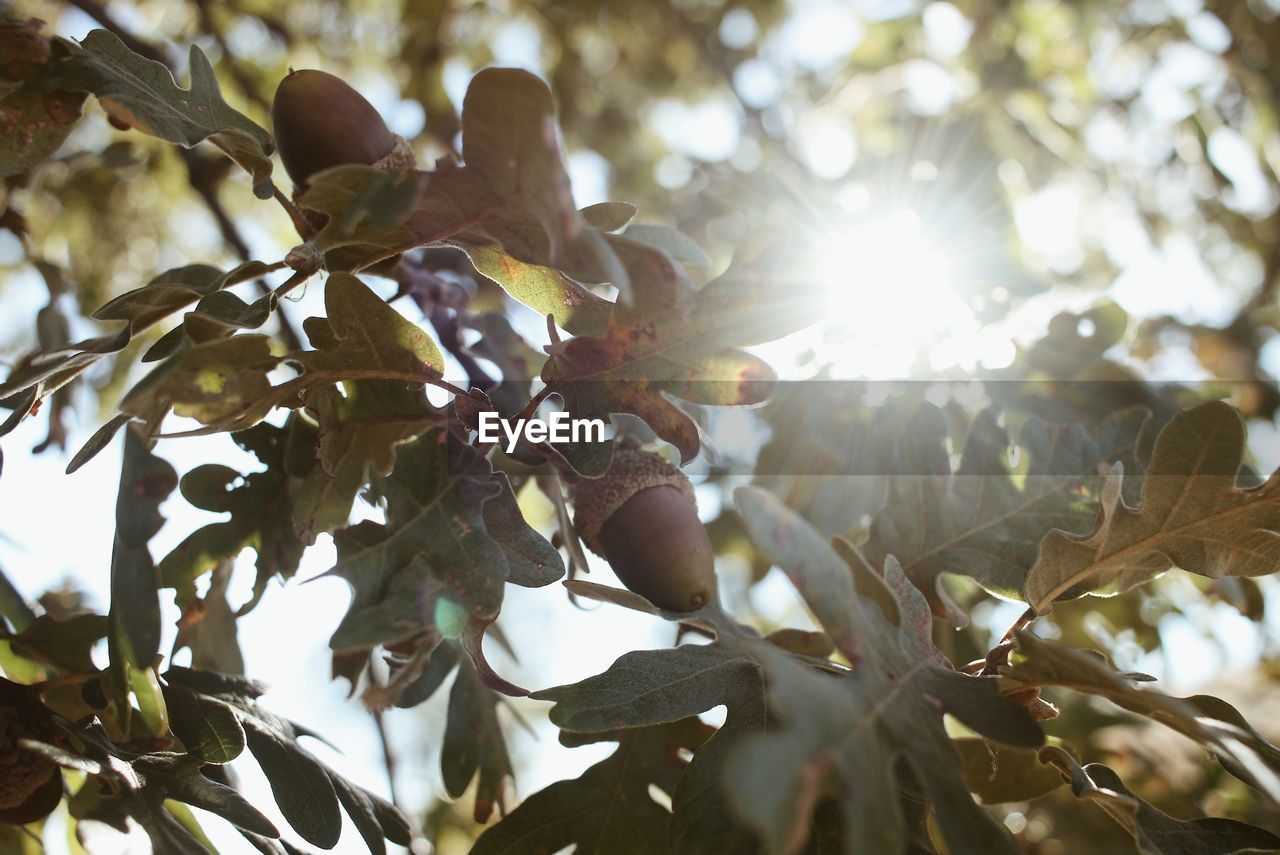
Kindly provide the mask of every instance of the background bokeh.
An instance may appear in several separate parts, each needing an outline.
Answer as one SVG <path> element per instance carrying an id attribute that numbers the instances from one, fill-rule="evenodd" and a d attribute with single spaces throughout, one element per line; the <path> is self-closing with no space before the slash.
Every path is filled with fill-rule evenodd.
<path id="1" fill-rule="evenodd" d="M 266 126 L 273 88 L 289 67 L 334 71 L 365 94 L 426 164 L 457 149 L 460 99 L 473 72 L 490 64 L 524 66 L 548 80 L 557 96 L 576 201 L 631 200 L 643 219 L 674 224 L 707 249 L 717 269 L 758 228 L 787 230 L 821 266 L 828 322 L 757 350 L 787 378 L 918 379 L 905 391 L 953 406 L 957 433 L 985 399 L 967 378 L 1085 379 L 1156 412 L 1209 397 L 1227 397 L 1248 416 L 1253 468 L 1269 473 L 1280 461 L 1274 418 L 1280 402 L 1280 305 L 1280 4 L 1272 0 L 1027 0 L 918 3 L 913 0 L 465 0 L 97 2 L 14 4 L 69 38 L 106 25 L 185 74 L 186 45 L 197 42 L 214 61 L 228 101 Z M 281 208 L 253 197 L 249 181 L 209 146 L 186 152 L 110 126 L 96 104 L 54 160 L 5 188 L 10 208 L 0 221 L 0 360 L 10 364 L 49 337 L 78 339 L 96 332 L 87 315 L 108 299 L 182 263 L 280 259 L 297 240 Z M 7 439 L 0 489 L 0 564 L 25 595 L 51 609 L 105 608 L 119 449 L 114 446 L 72 477 L 62 474 L 68 457 L 113 410 L 146 339 L 118 360 L 103 362 Z M 1280 737 L 1277 638 L 1280 590 L 1270 579 L 1209 581 L 1175 572 L 1124 597 L 1063 605 L 1046 625 L 1070 642 L 1106 650 L 1120 667 L 1153 673 L 1173 692 L 1212 691 L 1234 703 L 1271 738 Z M 320 576 L 333 562 L 328 537 L 307 551 L 298 580 L 273 587 L 238 629 L 247 672 L 272 684 L 269 706 L 332 737 L 343 753 L 317 746 L 326 760 L 367 787 L 391 791 L 376 723 L 330 676 L 327 639 L 347 605 L 346 585 Z M 765 439 L 801 473 L 836 411 L 856 414 L 875 401 L 830 402 L 801 384 L 783 404 L 725 416 L 742 447 L 713 447 L 696 465 L 702 514 L 716 536 L 725 598 L 738 615 L 765 628 L 810 621 L 784 579 L 753 563 L 729 514 L 724 460 L 753 457 Z M 1175 735 L 1137 724 L 1106 704 L 1062 696 L 1066 714 L 1050 728 L 1119 770 L 1135 791 L 1174 815 L 1223 814 L 1278 828 L 1280 817 Z M 577 608 L 556 590 L 510 590 L 501 622 L 519 661 L 496 649 L 492 659 L 520 685 L 543 687 L 597 673 L 625 650 L 673 643 L 670 627 L 627 611 Z M 473 833 L 467 804 L 448 804 L 438 778 L 444 692 L 420 708 L 385 714 L 397 802 L 420 818 L 441 852 L 464 852 Z M 1064 793 L 998 810 L 1029 851 L 1125 851 L 1127 837 L 1106 816 Z M 539 703 L 517 699 L 502 713 L 516 761 L 516 798 L 587 767 L 610 747 L 562 748 Z M 828 484 L 816 475 L 781 489 L 824 530 L 856 533 L 878 490 L 864 477 Z M 939 629 L 940 643 L 959 662 L 981 655 L 1022 610 L 958 583 L 952 592 L 974 619 L 963 632 Z M 254 465 L 226 436 L 162 442 L 157 450 L 181 472 L 209 461 Z M 208 517 L 174 497 L 153 548 L 160 555 Z M 541 319 L 512 305 L 515 325 L 536 348 L 546 342 Z M 531 488 L 520 496 L 530 520 L 551 530 L 551 507 Z M 316 286 L 281 311 L 293 326 L 316 310 Z M 273 808 L 252 762 L 236 763 L 252 799 Z M 233 573 L 230 602 L 247 600 L 253 572 Z M 230 853 L 244 847 L 211 818 L 207 830 Z M 361 851 L 350 828 L 337 851 Z M 403 300 L 394 305 L 417 322 L 419 309 Z M 482 282 L 477 302 L 502 299 Z M 61 846 L 56 818 L 47 842 Z"/>

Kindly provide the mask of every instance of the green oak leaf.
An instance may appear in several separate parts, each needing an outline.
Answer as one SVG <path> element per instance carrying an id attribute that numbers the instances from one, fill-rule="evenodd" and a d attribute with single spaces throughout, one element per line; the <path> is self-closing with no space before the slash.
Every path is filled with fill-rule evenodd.
<path id="1" fill-rule="evenodd" d="M 91 674 L 98 671 L 91 658 L 91 651 L 96 642 L 110 632 L 110 619 L 104 616 L 90 613 L 82 613 L 60 618 L 47 614 L 36 615 L 20 632 L 10 635 L 0 625 L 0 637 L 8 642 L 14 653 L 26 659 L 52 667 L 65 674 Z"/>
<path id="2" fill-rule="evenodd" d="M 674 723 L 723 705 L 727 708 L 726 722 L 702 745 L 672 791 L 672 813 L 667 819 L 667 837 L 674 851 L 689 853 L 752 852 L 759 848 L 755 834 L 725 809 L 724 765 L 736 744 L 767 727 L 769 717 L 758 650 L 767 644 L 742 634 L 733 624 L 710 608 L 717 635 L 711 644 L 686 644 L 674 648 L 628 652 L 614 662 L 607 671 L 574 684 L 540 690 L 531 697 L 555 702 L 549 719 L 565 732 L 582 733 Z M 610 600 L 612 589 L 587 588 L 575 582 L 574 593 Z M 647 603 L 631 603 L 624 598 L 617 603 L 651 610 Z"/>
<path id="3" fill-rule="evenodd" d="M 450 694 L 441 757 L 441 770 L 446 791 L 453 799 L 461 798 L 475 776 L 479 775 L 472 814 L 477 823 L 486 823 L 497 805 L 505 816 L 505 791 L 513 776 L 513 770 L 496 713 L 498 696 L 483 683 L 470 659 L 462 656 Z"/>
<path id="4" fill-rule="evenodd" d="M 1056 769 L 1040 761 L 1037 752 L 997 745 L 986 740 L 974 738 L 954 739 L 954 745 L 960 756 L 969 790 L 986 805 L 1034 800 L 1062 786 L 1063 782 Z"/>
<path id="5" fill-rule="evenodd" d="M 69 58 L 49 66 L 45 79 L 61 88 L 93 93 L 111 117 L 145 133 L 189 148 L 207 138 L 253 175 L 255 193 L 261 198 L 270 198 L 272 193 L 270 156 L 275 146 L 270 134 L 247 117 L 230 107 L 223 98 L 212 66 L 202 50 L 193 44 L 190 51 L 191 88 L 179 88 L 167 66 L 132 52 L 117 35 L 105 30 L 92 30 Z"/>
<path id="6" fill-rule="evenodd" d="M 424 331 L 400 315 L 354 276 L 336 273 L 328 282 L 325 295 L 329 318 L 309 318 L 305 328 L 319 348 L 293 353 L 283 358 L 305 369 L 302 377 L 274 387 L 268 374 L 283 360 L 272 353 L 268 335 L 233 332 L 260 325 L 270 312 L 274 300 L 269 296 L 251 305 L 217 290 L 239 276 L 255 275 L 256 265 L 246 265 L 224 276 L 211 267 L 189 273 L 201 282 L 202 292 L 183 285 L 141 288 L 103 307 L 99 314 L 150 323 L 199 297 L 197 309 L 184 318 L 183 333 L 160 339 L 165 360 L 131 389 L 121 404 L 122 411 L 155 425 L 172 409 L 177 414 L 194 418 L 212 430 L 248 428 L 266 416 L 275 406 L 319 385 L 349 380 L 391 378 L 410 383 L 438 379 L 445 365 L 438 347 Z"/>
<path id="7" fill-rule="evenodd" d="M 294 499 L 293 518 L 298 538 L 311 544 L 319 533 L 330 532 L 347 525 L 355 497 L 373 477 L 385 477 L 392 472 L 396 445 L 423 432 L 433 421 L 435 414 L 421 391 L 407 387 L 404 382 L 369 380 L 319 388 L 308 393 L 306 406 L 318 423 L 317 464 L 305 476 Z"/>
<path id="8" fill-rule="evenodd" d="M 182 328 L 187 337 L 194 342 L 200 343 L 228 337 L 241 330 L 254 329 L 263 326 L 276 308 L 277 300 L 273 294 L 268 294 L 251 303 L 246 303 L 232 292 L 219 290 L 204 296 L 191 311 L 184 315 Z"/>
<path id="9" fill-rule="evenodd" d="M 259 599 L 272 577 L 290 578 L 296 571 L 305 546 L 293 532 L 291 495 L 313 462 L 315 430 L 295 415 L 281 429 L 265 423 L 230 435 L 238 446 L 253 453 L 266 470 L 245 475 L 221 464 L 207 464 L 196 467 L 183 476 L 180 486 L 185 499 L 197 508 L 217 513 L 229 513 L 231 518 L 196 529 L 159 562 L 161 585 L 175 589 L 175 599 L 183 607 L 196 597 L 195 581 L 224 561 L 233 559 L 245 548 L 253 548 L 257 554 L 254 599 L 241 610 L 246 611 Z"/>
<path id="10" fill-rule="evenodd" d="M 444 360 L 439 348 L 425 331 L 402 316 L 356 277 L 346 273 L 334 273 L 325 284 L 325 303 L 328 319 L 310 319 L 306 329 L 318 349 L 291 354 L 290 358 L 318 380 L 333 375 L 335 379 L 353 379 L 398 376 L 409 381 L 439 377 L 444 370 Z M 322 329 L 324 334 L 316 335 L 316 329 Z"/>
<path id="11" fill-rule="evenodd" d="M 558 326 L 576 335 L 602 335 L 607 329 L 613 304 L 553 267 L 521 261 L 495 245 L 467 247 L 467 255 L 477 271 L 500 285 L 511 297 L 544 316 L 551 316 Z"/>
<path id="12" fill-rule="evenodd" d="M 460 659 L 462 654 L 461 645 L 446 637 L 430 652 L 429 658 L 420 670 L 394 700 L 395 706 L 402 708 L 410 708 L 426 701 L 441 687 Z"/>
<path id="13" fill-rule="evenodd" d="M 967 676 L 952 669 L 932 644 L 929 606 L 892 557 L 885 559 L 882 576 L 852 546 L 840 540 L 835 548 L 770 492 L 743 486 L 734 493 L 736 503 L 751 541 L 786 573 L 839 650 L 855 667 L 839 680 L 814 671 L 765 646 L 759 651 L 769 686 L 768 699 L 780 726 L 749 738 L 730 758 L 727 772 L 731 795 L 741 814 L 762 832 L 771 850 L 779 851 L 804 842 L 817 789 L 832 786 L 839 794 L 849 852 L 897 852 L 905 850 L 909 838 L 895 783 L 895 762 L 906 759 L 925 800 L 932 806 L 943 839 L 955 850 L 975 848 L 985 852 L 1016 852 L 1004 830 L 972 800 L 956 750 L 943 725 L 944 711 L 986 738 L 1017 748 L 1036 748 L 1045 736 L 1023 709 L 1001 695 L 996 678 Z"/>
<path id="14" fill-rule="evenodd" d="M 269 265 L 254 261 L 242 264 L 226 272 L 208 265 L 198 264 L 171 269 L 157 276 L 145 285 L 114 298 L 93 313 L 95 320 L 121 320 L 129 322 L 134 333 L 146 328 L 165 317 L 222 289 L 257 277 L 269 271 Z"/>
<path id="15" fill-rule="evenodd" d="M 169 463 L 151 452 L 147 442 L 136 429 L 126 428 L 123 460 L 116 510 L 116 529 L 111 558 L 108 647 L 114 684 L 121 698 L 130 690 L 132 672 L 150 668 L 159 652 L 161 624 L 157 569 L 147 545 L 165 522 L 158 508 L 177 485 L 177 474 Z"/>
<path id="16" fill-rule="evenodd" d="M 297 741 L 300 736 L 317 736 L 306 728 L 270 712 L 257 701 L 266 688 L 254 681 L 232 675 L 172 667 L 165 672 L 166 695 L 187 692 L 207 708 L 229 709 L 245 735 L 245 743 L 263 770 L 282 815 L 305 841 L 326 850 L 337 844 L 342 826 L 340 807 L 346 810 L 372 854 L 385 855 L 385 838 L 404 846 L 411 840 L 408 822 L 396 807 L 332 771 Z"/>
<path id="17" fill-rule="evenodd" d="M 239 422 L 251 424 L 266 416 L 272 407 L 271 394 L 273 388 L 268 375 L 280 362 L 279 357 L 272 355 L 269 336 L 249 333 L 197 344 L 184 341 L 175 352 L 133 387 L 120 403 L 121 412 L 139 417 L 155 427 L 170 409 L 178 415 L 193 418 L 206 426 L 233 417 Z"/>
<path id="18" fill-rule="evenodd" d="M 695 749 L 705 740 L 709 728 L 693 717 L 660 725 L 587 735 L 562 733 L 560 741 L 571 746 L 616 740 L 618 747 L 608 758 L 592 766 L 576 779 L 557 782 L 525 799 L 521 805 L 479 837 L 471 855 L 495 855 L 514 852 L 555 852 L 571 847 L 582 855 L 602 855 L 625 852 L 663 853 L 668 851 L 666 831 L 670 813 L 650 796 L 651 785 L 671 796 L 685 766 L 678 751 Z"/>
<path id="19" fill-rule="evenodd" d="M 638 210 L 635 205 L 625 202 L 601 202 L 582 208 L 579 213 L 587 224 L 604 232 L 615 232 L 624 228 L 635 216 Z"/>
<path id="20" fill-rule="evenodd" d="M 350 609 L 330 644 L 339 651 L 396 641 L 437 626 L 440 610 L 456 610 L 487 621 L 498 615 L 506 580 L 526 585 L 547 584 L 564 574 L 559 554 L 523 521 L 505 475 L 492 472 L 486 459 L 438 426 L 414 440 L 396 446 L 392 475 L 375 480 L 374 488 L 387 504 L 387 523 L 364 522 L 341 531 L 336 538 L 339 559 L 330 573 L 349 581 L 354 591 Z M 384 628 L 370 634 L 370 626 Z"/>
<path id="21" fill-rule="evenodd" d="M 179 738 L 190 754 L 209 764 L 225 764 L 239 756 L 246 746 L 245 733 L 232 707 L 222 701 L 198 694 L 179 685 L 165 685 L 162 689 L 168 711 L 171 730 Z"/>
<path id="22" fill-rule="evenodd" d="M 76 725 L 64 721 L 59 723 L 84 746 L 82 751 L 75 752 L 40 742 L 24 741 L 24 747 L 41 752 L 65 768 L 91 776 L 102 786 L 97 799 L 90 802 L 88 810 L 78 814 L 80 822 L 95 821 L 122 829 L 130 818 L 146 831 L 156 852 L 196 855 L 207 851 L 189 831 L 166 809 L 165 800 L 171 799 L 215 813 L 241 829 L 272 838 L 279 836 L 273 824 L 234 789 L 209 779 L 199 772 L 205 761 L 193 755 L 168 752 L 134 753 L 117 746 L 99 720 L 95 718 Z"/>
<path id="23" fill-rule="evenodd" d="M 225 273 L 209 265 L 189 265 L 164 272 L 142 287 L 123 294 L 100 307 L 93 315 L 96 320 L 122 320 L 128 322 L 118 331 L 75 343 L 57 350 L 30 354 L 19 363 L 0 385 L 0 399 L 39 385 L 42 395 L 51 394 L 105 356 L 123 350 L 134 336 L 176 311 L 222 288 L 259 276 L 270 268 L 261 262 L 247 262 Z"/>

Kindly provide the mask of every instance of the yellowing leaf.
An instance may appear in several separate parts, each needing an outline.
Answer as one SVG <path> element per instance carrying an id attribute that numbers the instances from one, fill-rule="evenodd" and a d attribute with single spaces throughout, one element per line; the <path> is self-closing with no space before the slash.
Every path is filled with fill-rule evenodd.
<path id="1" fill-rule="evenodd" d="M 280 361 L 270 353 L 269 339 L 266 335 L 247 334 L 184 347 L 132 389 L 121 403 L 121 411 L 156 422 L 170 405 L 177 414 L 194 418 L 204 424 L 210 424 L 230 415 L 251 410 L 268 396 L 271 390 L 268 373 Z M 266 414 L 268 406 L 263 404 L 252 423 Z"/>
<path id="2" fill-rule="evenodd" d="M 294 354 L 291 358 L 311 373 L 336 375 L 334 379 L 385 376 L 403 379 L 440 377 L 444 367 L 443 357 L 437 345 L 425 331 L 399 314 L 355 276 L 337 272 L 325 284 L 325 305 L 327 313 L 327 327 L 333 336 L 321 349 Z"/>

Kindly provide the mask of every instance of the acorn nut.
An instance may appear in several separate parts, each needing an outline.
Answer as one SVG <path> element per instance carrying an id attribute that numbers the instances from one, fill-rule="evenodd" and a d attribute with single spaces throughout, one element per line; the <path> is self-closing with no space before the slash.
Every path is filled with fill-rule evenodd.
<path id="1" fill-rule="evenodd" d="M 714 551 L 706 531 L 697 514 L 694 491 L 686 475 L 656 454 L 633 449 L 617 448 L 609 469 L 602 478 L 578 480 L 570 490 L 575 510 L 574 526 L 589 549 L 607 559 L 624 585 L 662 609 L 677 612 L 695 611 L 710 601 L 715 591 Z"/>
<path id="2" fill-rule="evenodd" d="M 278 86 L 272 107 L 272 121 L 277 147 L 286 170 L 297 186 L 303 187 L 312 175 L 323 170 L 345 164 L 366 164 L 388 169 L 414 166 L 413 156 L 404 140 L 391 132 L 374 107 L 355 90 L 338 77 L 320 70 L 291 70 Z"/>

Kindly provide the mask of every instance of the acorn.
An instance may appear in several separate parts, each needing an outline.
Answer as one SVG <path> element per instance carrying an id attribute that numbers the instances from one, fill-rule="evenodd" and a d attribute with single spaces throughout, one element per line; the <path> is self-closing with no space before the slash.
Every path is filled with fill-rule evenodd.
<path id="1" fill-rule="evenodd" d="M 575 510 L 574 527 L 590 550 L 608 560 L 623 585 L 662 609 L 677 612 L 693 612 L 708 603 L 715 592 L 714 549 L 697 513 L 693 485 L 681 471 L 653 452 L 617 447 L 610 467 L 602 478 L 578 480 L 570 489 Z"/>
<path id="2" fill-rule="evenodd" d="M 309 70 L 290 71 L 277 87 L 272 107 L 272 121 L 277 147 L 286 171 L 300 189 L 314 173 L 343 164 L 366 164 L 389 170 L 415 166 L 413 155 L 404 139 L 392 133 L 374 107 L 355 90 L 338 77 L 323 71 Z"/>

